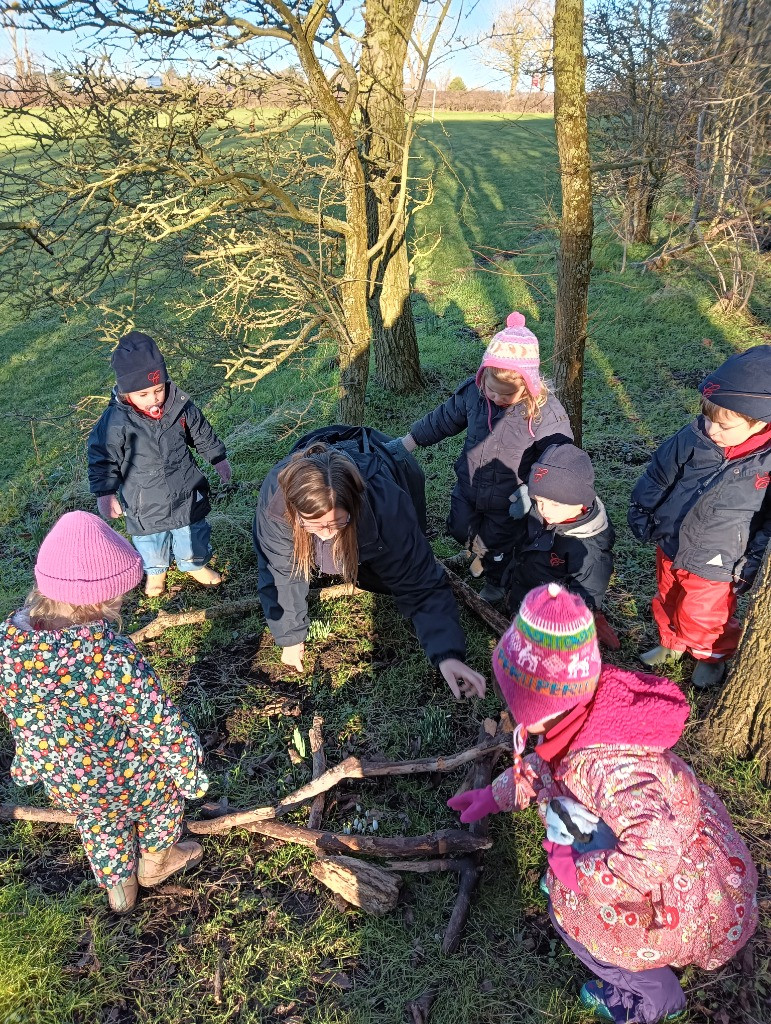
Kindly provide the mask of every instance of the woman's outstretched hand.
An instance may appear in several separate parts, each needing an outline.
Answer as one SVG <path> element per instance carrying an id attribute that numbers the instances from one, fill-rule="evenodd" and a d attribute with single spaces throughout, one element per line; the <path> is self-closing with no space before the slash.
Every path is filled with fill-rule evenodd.
<path id="1" fill-rule="evenodd" d="M 457 659 L 449 658 L 440 662 L 438 667 L 455 698 L 460 699 L 462 695 L 466 697 L 477 696 L 484 699 L 486 688 L 486 682 L 485 677 Z"/>

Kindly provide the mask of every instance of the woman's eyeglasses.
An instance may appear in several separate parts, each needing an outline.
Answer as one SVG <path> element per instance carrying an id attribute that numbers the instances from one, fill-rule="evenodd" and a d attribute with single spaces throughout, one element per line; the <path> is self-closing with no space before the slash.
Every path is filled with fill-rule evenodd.
<path id="1" fill-rule="evenodd" d="M 307 520 L 298 514 L 296 518 L 301 528 L 306 531 L 316 533 L 324 532 L 333 534 L 338 532 L 345 528 L 350 522 L 351 518 L 350 513 L 346 516 L 345 521 L 341 522 L 335 518 L 328 522 L 321 522 L 317 520 Z"/>

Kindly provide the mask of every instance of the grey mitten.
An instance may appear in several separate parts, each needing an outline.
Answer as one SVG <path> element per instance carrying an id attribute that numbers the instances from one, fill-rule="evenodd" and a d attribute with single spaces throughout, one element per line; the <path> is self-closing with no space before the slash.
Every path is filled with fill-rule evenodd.
<path id="1" fill-rule="evenodd" d="M 521 484 L 516 491 L 509 495 L 509 516 L 514 519 L 520 519 L 527 515 L 532 505 L 528 489 L 526 484 Z"/>

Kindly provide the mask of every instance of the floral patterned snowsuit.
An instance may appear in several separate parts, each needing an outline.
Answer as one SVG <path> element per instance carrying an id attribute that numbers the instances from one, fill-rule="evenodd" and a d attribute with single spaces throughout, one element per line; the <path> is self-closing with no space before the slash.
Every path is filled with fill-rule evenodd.
<path id="1" fill-rule="evenodd" d="M 0 708 L 8 718 L 17 749 L 10 773 L 19 786 L 41 782 L 53 805 L 77 815 L 76 825 L 99 886 L 109 888 L 129 879 L 136 869 L 137 844 L 142 851 L 159 852 L 173 845 L 181 833 L 185 797 L 202 797 L 209 783 L 201 769 L 202 751 L 197 736 L 163 692 L 161 684 L 129 638 L 115 634 L 105 621 L 51 631 L 36 631 L 24 626 L 19 614 L 0 625 Z"/>

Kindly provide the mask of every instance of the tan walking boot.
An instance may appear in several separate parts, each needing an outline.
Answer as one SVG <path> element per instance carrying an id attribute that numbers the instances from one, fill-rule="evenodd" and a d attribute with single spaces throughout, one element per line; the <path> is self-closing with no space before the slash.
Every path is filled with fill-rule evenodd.
<path id="1" fill-rule="evenodd" d="M 177 843 L 172 847 L 158 853 L 152 853 L 144 851 L 140 854 L 138 870 L 138 882 L 144 887 L 152 887 L 160 884 L 173 874 L 179 871 L 197 866 L 203 856 L 203 847 L 195 841 L 188 840 Z"/>
<path id="2" fill-rule="evenodd" d="M 146 577 L 145 591 L 146 596 L 155 597 L 162 595 L 165 590 L 167 572 L 152 574 Z"/>
<path id="3" fill-rule="evenodd" d="M 138 883 L 136 873 L 126 881 L 106 890 L 110 908 L 115 913 L 120 915 L 129 913 L 133 908 L 136 902 L 138 891 Z"/>
<path id="4" fill-rule="evenodd" d="M 222 582 L 222 577 L 218 572 L 207 565 L 198 570 L 188 571 L 188 575 L 195 579 L 199 584 L 212 587 L 217 586 Z"/>

